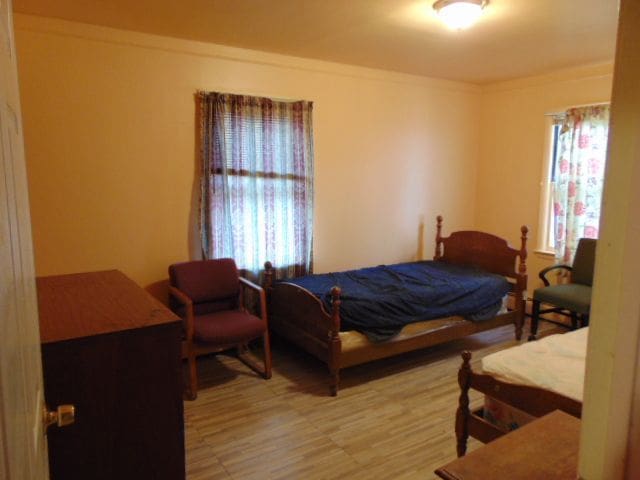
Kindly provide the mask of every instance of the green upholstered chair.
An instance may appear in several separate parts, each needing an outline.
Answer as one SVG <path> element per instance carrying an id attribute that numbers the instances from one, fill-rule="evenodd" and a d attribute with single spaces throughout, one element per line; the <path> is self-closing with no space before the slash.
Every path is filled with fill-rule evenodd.
<path id="1" fill-rule="evenodd" d="M 579 242 L 572 266 L 566 265 L 556 265 L 543 269 L 539 275 L 545 286 L 534 291 L 532 309 L 531 328 L 529 340 L 535 340 L 537 333 L 540 315 L 548 313 L 560 313 L 571 317 L 571 325 L 573 329 L 578 328 L 579 322 L 581 327 L 588 325 L 590 308 L 596 245 L 596 239 L 581 238 Z M 545 276 L 550 272 L 559 269 L 571 271 L 571 283 L 552 285 Z M 541 310 L 541 304 L 549 305 L 552 307 Z"/>

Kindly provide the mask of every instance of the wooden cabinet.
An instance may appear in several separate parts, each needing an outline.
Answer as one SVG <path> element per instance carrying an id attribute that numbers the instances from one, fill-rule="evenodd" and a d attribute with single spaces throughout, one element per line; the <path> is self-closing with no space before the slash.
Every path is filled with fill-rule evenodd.
<path id="1" fill-rule="evenodd" d="M 49 461 L 52 480 L 126 480 L 130 479 L 179 480 L 185 478 L 184 436 L 180 347 L 181 327 L 179 318 L 123 274 L 116 270 L 37 278 L 37 282 L 46 402 L 52 409 L 61 404 L 72 404 L 76 406 L 75 423 L 63 428 L 50 427 L 48 434 Z"/>

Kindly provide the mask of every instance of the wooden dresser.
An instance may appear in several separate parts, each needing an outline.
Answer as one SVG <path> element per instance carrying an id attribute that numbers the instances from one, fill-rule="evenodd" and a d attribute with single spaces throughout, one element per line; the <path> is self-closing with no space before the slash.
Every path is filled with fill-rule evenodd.
<path id="1" fill-rule="evenodd" d="M 181 480 L 185 478 L 184 431 L 183 416 L 181 361 L 180 357 L 181 325 L 179 318 L 122 273 L 115 270 L 38 278 L 37 283 L 46 403 L 53 409 L 62 403 L 75 405 L 75 424 L 60 428 L 52 427 L 47 431 L 51 480 L 126 480 L 130 479 Z"/>

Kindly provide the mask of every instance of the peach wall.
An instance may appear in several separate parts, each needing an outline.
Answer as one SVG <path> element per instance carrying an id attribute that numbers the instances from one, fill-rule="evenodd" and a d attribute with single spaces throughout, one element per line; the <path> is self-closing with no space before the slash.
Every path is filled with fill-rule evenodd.
<path id="1" fill-rule="evenodd" d="M 480 90 L 475 86 L 155 36 L 36 17 L 16 15 L 16 30 L 37 273 L 41 275 L 118 268 L 145 286 L 165 278 L 168 264 L 194 257 L 192 206 L 195 168 L 194 91 L 201 89 L 314 101 L 315 150 L 315 258 L 317 272 L 413 259 L 417 254 L 419 222 L 425 220 L 426 254 L 432 253 L 435 214 L 444 214 L 447 230 L 473 227 Z"/>
<path id="2" fill-rule="evenodd" d="M 520 225 L 526 224 L 530 230 L 528 269 L 530 278 L 530 289 L 538 285 L 537 271 L 553 262 L 553 256 L 537 254 L 538 244 L 541 182 L 543 178 L 543 161 L 545 157 L 545 140 L 547 136 L 547 119 L 544 113 L 561 112 L 572 106 L 609 101 L 612 83 L 612 64 L 591 66 L 559 72 L 554 74 L 489 85 L 483 88 L 481 104 L 481 135 L 476 194 L 476 227 L 508 238 L 514 243 L 517 239 Z"/>

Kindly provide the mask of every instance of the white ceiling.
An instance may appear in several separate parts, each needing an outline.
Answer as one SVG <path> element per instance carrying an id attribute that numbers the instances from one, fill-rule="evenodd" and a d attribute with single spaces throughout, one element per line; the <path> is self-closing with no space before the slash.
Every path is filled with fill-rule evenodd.
<path id="1" fill-rule="evenodd" d="M 491 0 L 480 22 L 468 30 L 457 32 L 448 30 L 435 16 L 430 0 L 14 0 L 14 12 L 52 17 L 143 32 L 285 54 L 480 84 L 545 73 L 575 66 L 613 61 L 618 8 L 616 0 Z"/>

